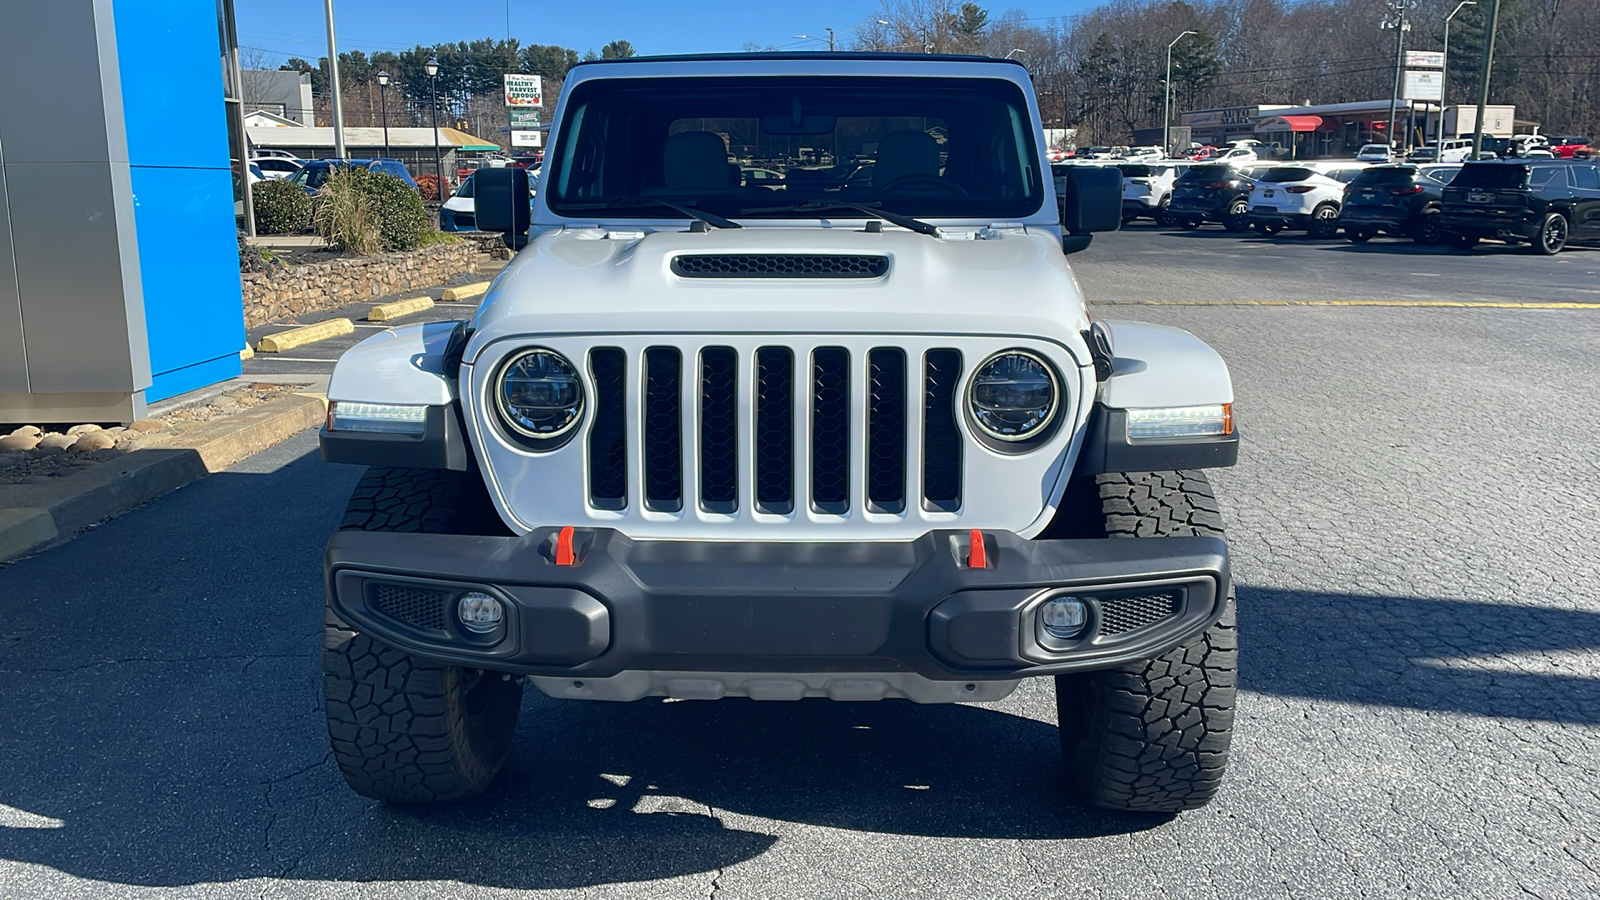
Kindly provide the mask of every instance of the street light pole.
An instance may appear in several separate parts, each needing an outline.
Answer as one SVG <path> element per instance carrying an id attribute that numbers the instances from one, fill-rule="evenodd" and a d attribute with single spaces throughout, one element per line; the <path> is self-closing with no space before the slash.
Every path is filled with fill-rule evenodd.
<path id="1" fill-rule="evenodd" d="M 1450 21 L 1463 9 L 1468 6 L 1477 5 L 1477 0 L 1462 0 L 1444 21 L 1444 56 L 1441 79 L 1440 116 L 1438 137 L 1441 141 L 1445 139 L 1443 126 L 1446 106 L 1445 100 L 1448 89 Z M 1459 114 L 1456 129 L 1459 134 L 1461 124 Z"/>
<path id="2" fill-rule="evenodd" d="M 384 158 L 392 157 L 390 147 L 386 108 L 386 90 L 390 77 L 386 70 L 380 70 L 376 77 L 380 87 L 380 102 L 384 139 Z"/>
<path id="3" fill-rule="evenodd" d="M 828 37 L 829 52 L 836 52 L 836 37 L 834 29 L 830 27 L 825 27 Z"/>
<path id="4" fill-rule="evenodd" d="M 1165 97 L 1163 117 L 1163 152 L 1170 156 L 1171 152 L 1170 135 L 1171 78 L 1173 48 L 1184 37 L 1198 33 L 1193 31 L 1184 31 L 1168 45 L 1166 64 Z"/>
<path id="5" fill-rule="evenodd" d="M 325 7 L 327 34 L 329 53 L 329 71 L 330 105 L 334 132 L 336 157 L 344 160 L 347 156 L 343 128 L 343 115 L 337 59 L 333 10 L 333 0 L 325 0 Z"/>
<path id="6" fill-rule="evenodd" d="M 436 165 L 436 198 L 442 203 L 445 199 L 445 183 L 442 173 L 442 158 L 439 146 L 439 135 L 437 119 L 437 77 L 439 70 L 439 64 L 436 57 L 430 57 L 425 65 L 425 70 L 430 80 L 430 100 L 434 150 Z"/>

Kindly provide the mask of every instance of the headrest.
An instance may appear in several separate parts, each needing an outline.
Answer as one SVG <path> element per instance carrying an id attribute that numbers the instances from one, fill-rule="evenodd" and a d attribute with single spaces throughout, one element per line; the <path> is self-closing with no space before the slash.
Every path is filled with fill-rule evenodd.
<path id="1" fill-rule="evenodd" d="M 712 132 L 692 131 L 675 134 L 669 137 L 664 147 L 664 186 L 669 189 L 685 189 L 726 188 L 730 186 L 730 172 L 727 150 L 722 137 Z"/>
<path id="2" fill-rule="evenodd" d="M 879 187 L 904 177 L 914 175 L 939 176 L 939 148 L 933 137 L 922 131 L 899 131 L 884 135 L 879 141 L 872 179 L 873 187 Z"/>

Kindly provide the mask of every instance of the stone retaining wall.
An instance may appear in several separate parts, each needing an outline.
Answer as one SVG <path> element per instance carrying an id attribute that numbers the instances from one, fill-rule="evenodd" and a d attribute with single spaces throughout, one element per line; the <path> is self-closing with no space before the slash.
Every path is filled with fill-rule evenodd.
<path id="1" fill-rule="evenodd" d="M 352 257 L 255 273 L 241 273 L 245 324 L 247 328 L 286 320 L 304 313 L 341 307 L 397 292 L 426 289 L 472 270 L 481 253 L 491 250 L 491 242 L 469 239 L 457 243 L 433 246 L 411 251 L 385 253 L 367 257 Z M 487 236 L 498 242 L 498 235 Z"/>

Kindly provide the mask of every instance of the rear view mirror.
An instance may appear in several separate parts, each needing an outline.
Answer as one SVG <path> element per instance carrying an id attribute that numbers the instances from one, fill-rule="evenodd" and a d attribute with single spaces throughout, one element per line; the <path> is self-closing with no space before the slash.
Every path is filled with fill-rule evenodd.
<path id="1" fill-rule="evenodd" d="M 1112 166 L 1073 166 L 1067 170 L 1065 178 L 1065 195 L 1062 208 L 1063 252 L 1070 253 L 1081 251 L 1089 245 L 1089 237 L 1092 233 L 1118 230 L 1121 224 L 1122 178 L 1120 169 Z"/>
<path id="2" fill-rule="evenodd" d="M 477 228 L 483 231 L 498 232 L 510 236 L 526 234 L 531 224 L 529 179 L 527 170 L 519 167 L 478 169 L 474 176 L 474 214 Z"/>

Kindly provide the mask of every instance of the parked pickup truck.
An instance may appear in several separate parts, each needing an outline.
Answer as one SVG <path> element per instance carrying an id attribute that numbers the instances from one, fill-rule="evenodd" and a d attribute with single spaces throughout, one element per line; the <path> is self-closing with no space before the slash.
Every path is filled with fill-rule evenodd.
<path id="1" fill-rule="evenodd" d="M 1200 807 L 1218 791 L 1229 754 L 1237 670 L 1233 592 L 1219 506 L 1203 469 L 1234 464 L 1238 443 L 1229 370 L 1215 350 L 1177 328 L 1090 317 L 1066 256 L 1120 225 L 1122 180 L 1116 167 L 1071 167 L 1058 210 L 1031 80 L 1022 64 L 978 57 L 824 53 L 644 58 L 577 64 L 566 78 L 532 210 L 525 169 L 480 169 L 475 176 L 475 224 L 519 249 L 470 321 L 402 327 L 368 338 L 337 362 L 321 444 L 325 460 L 368 466 L 325 553 L 324 701 L 334 757 L 352 788 L 367 796 L 401 803 L 460 800 L 488 789 L 510 751 L 525 687 L 568 701 L 717 700 L 999 702 L 1026 679 L 1049 678 L 1055 690 L 1066 778 L 1091 805 L 1168 812 Z M 871 177 L 829 176 L 832 162 L 873 158 Z M 758 159 L 779 178 L 744 184 L 738 160 Z M 1004 748 L 972 746 L 973 760 L 1001 766 Z"/>

